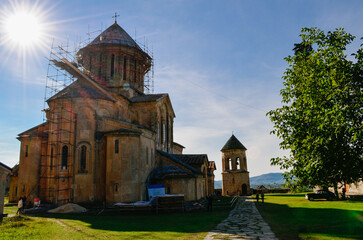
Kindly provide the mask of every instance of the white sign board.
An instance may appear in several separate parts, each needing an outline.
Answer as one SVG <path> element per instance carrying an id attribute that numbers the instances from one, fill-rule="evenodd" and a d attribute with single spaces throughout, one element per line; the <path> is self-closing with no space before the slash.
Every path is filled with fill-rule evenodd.
<path id="1" fill-rule="evenodd" d="M 165 195 L 165 188 L 163 184 L 159 184 L 155 185 L 148 185 L 148 190 L 149 198 L 151 198 L 153 196 L 161 196 Z"/>

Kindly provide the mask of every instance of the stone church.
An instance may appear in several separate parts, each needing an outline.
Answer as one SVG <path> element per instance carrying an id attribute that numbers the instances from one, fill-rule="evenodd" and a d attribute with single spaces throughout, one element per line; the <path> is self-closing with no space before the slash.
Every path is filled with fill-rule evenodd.
<path id="1" fill-rule="evenodd" d="M 12 174 L 12 182 L 10 188 L 10 199 L 16 199 L 25 195 L 29 201 L 38 197 L 44 202 L 62 204 L 71 202 L 80 203 L 87 203 L 105 202 L 111 204 L 117 202 L 133 202 L 148 199 L 147 186 L 154 184 L 164 184 L 166 193 L 175 194 L 184 194 L 186 200 L 196 200 L 214 192 L 214 176 L 215 164 L 204 154 L 182 154 L 184 147 L 173 141 L 173 128 L 175 115 L 169 95 L 165 93 L 157 94 L 145 94 L 144 89 L 144 76 L 150 70 L 152 59 L 116 22 L 104 31 L 86 46 L 77 52 L 77 62 L 70 62 L 66 59 L 53 60 L 54 65 L 72 75 L 76 80 L 47 100 L 46 121 L 41 124 L 19 134 L 18 139 L 21 143 L 19 165 Z"/>

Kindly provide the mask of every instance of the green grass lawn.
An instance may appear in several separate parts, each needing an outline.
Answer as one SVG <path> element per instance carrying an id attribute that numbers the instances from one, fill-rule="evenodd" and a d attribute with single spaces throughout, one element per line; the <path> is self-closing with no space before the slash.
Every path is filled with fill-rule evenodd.
<path id="1" fill-rule="evenodd" d="M 5 218 L 2 224 L 0 224 L 0 239 L 203 239 L 209 231 L 215 227 L 218 223 L 227 217 L 231 209 L 229 204 L 230 198 L 225 197 L 215 201 L 213 212 L 202 211 L 178 213 L 146 214 L 136 213 L 120 214 L 110 213 L 98 216 L 96 212 L 90 212 L 83 214 L 42 214 L 27 216 L 20 216 Z M 16 207 L 5 207 L 5 213 L 13 214 L 17 211 Z"/>
<path id="2" fill-rule="evenodd" d="M 363 201 L 333 201 L 319 200 L 309 201 L 304 198 L 305 194 L 265 194 L 265 204 L 259 204 L 257 207 L 265 220 L 279 239 L 363 239 Z"/>

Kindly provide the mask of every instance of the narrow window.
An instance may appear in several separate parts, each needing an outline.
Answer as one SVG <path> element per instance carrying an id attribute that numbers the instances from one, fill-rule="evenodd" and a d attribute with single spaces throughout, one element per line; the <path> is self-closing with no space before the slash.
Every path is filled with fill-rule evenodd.
<path id="1" fill-rule="evenodd" d="M 111 67 L 110 76 L 113 77 L 114 75 L 114 68 L 115 56 L 113 53 L 111 56 Z"/>
<path id="2" fill-rule="evenodd" d="M 115 184 L 114 187 L 115 194 L 116 193 L 118 192 L 118 184 Z"/>
<path id="3" fill-rule="evenodd" d="M 26 145 L 25 150 L 25 157 L 28 157 L 28 145 Z"/>
<path id="4" fill-rule="evenodd" d="M 229 157 L 228 162 L 230 171 L 231 169 L 232 171 L 232 161 Z"/>
<path id="5" fill-rule="evenodd" d="M 136 83 L 137 75 L 137 63 L 135 58 L 134 63 L 134 79 Z"/>
<path id="6" fill-rule="evenodd" d="M 16 185 L 15 190 L 15 196 L 19 195 L 18 194 L 18 187 Z"/>
<path id="7" fill-rule="evenodd" d="M 101 66 L 102 68 L 102 54 L 100 54 L 99 64 L 98 75 L 101 76 L 102 71 Z"/>
<path id="8" fill-rule="evenodd" d="M 164 123 L 160 122 L 160 137 L 159 135 L 160 139 L 160 144 L 163 144 L 163 124 Z"/>
<path id="9" fill-rule="evenodd" d="M 23 192 L 24 194 L 25 190 L 25 185 L 23 185 L 22 193 Z"/>
<path id="10" fill-rule="evenodd" d="M 170 150 L 168 149 L 169 145 L 169 141 L 170 143 L 169 138 L 169 119 L 167 116 L 166 121 L 166 140 L 167 150 Z"/>
<path id="11" fill-rule="evenodd" d="M 151 148 L 151 164 L 154 164 L 155 160 L 154 155 L 154 150 L 155 149 Z"/>
<path id="12" fill-rule="evenodd" d="M 119 153 L 119 140 L 115 140 L 115 148 L 114 146 L 115 150 L 115 153 Z"/>
<path id="13" fill-rule="evenodd" d="M 86 162 L 87 152 L 87 148 L 86 146 L 82 146 L 81 149 L 81 154 L 80 165 L 80 169 L 83 173 L 86 169 Z"/>
<path id="14" fill-rule="evenodd" d="M 160 134 L 160 127 L 158 123 L 157 125 L 157 140 L 160 145 L 160 141 L 161 143 L 160 138 L 161 140 Z"/>
<path id="15" fill-rule="evenodd" d="M 238 156 L 236 159 L 236 166 L 237 164 L 236 169 L 240 169 L 241 171 L 242 167 L 241 164 L 240 159 Z"/>
<path id="16" fill-rule="evenodd" d="M 53 160 L 54 150 L 52 147 L 51 149 L 50 164 L 50 171 L 54 170 L 53 169 Z"/>
<path id="17" fill-rule="evenodd" d="M 163 143 L 167 142 L 166 141 L 166 133 L 165 129 L 166 131 L 165 127 L 165 123 L 163 123 L 162 127 L 163 125 Z"/>
<path id="18" fill-rule="evenodd" d="M 126 65 L 127 60 L 125 56 L 124 58 L 124 62 L 123 71 L 123 80 L 126 80 L 126 67 L 127 63 Z"/>
<path id="19" fill-rule="evenodd" d="M 62 149 L 62 156 L 61 169 L 63 170 L 67 169 L 68 155 L 68 146 L 63 146 Z"/>
<path id="20" fill-rule="evenodd" d="M 92 68 L 92 57 L 89 57 L 89 69 L 91 72 Z"/>
<path id="21" fill-rule="evenodd" d="M 149 162 L 149 154 L 148 147 L 146 147 L 146 163 L 148 166 Z"/>

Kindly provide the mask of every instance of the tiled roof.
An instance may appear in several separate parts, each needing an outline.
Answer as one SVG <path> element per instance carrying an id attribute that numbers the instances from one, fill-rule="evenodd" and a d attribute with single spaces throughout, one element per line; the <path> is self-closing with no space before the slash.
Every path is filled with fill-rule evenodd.
<path id="1" fill-rule="evenodd" d="M 239 140 L 232 134 L 232 135 L 221 150 L 222 151 L 227 150 L 238 149 L 247 150 Z"/>
<path id="2" fill-rule="evenodd" d="M 109 131 L 100 132 L 102 131 L 96 132 L 96 139 L 100 139 L 103 135 L 110 134 L 124 133 L 137 134 L 142 134 L 142 132 L 140 131 L 129 129 L 122 128 L 118 129 Z"/>
<path id="3" fill-rule="evenodd" d="M 130 101 L 136 103 L 145 102 L 149 102 L 158 101 L 158 100 L 163 98 L 167 96 L 169 94 L 146 94 L 148 95 L 144 95 L 136 96 L 130 99 Z"/>
<path id="4" fill-rule="evenodd" d="M 163 166 L 155 168 L 150 174 L 149 176 L 151 180 L 162 180 L 172 178 L 196 178 L 197 176 L 189 172 L 172 165 L 167 165 L 169 166 Z"/>
<path id="5" fill-rule="evenodd" d="M 42 123 L 23 132 L 18 134 L 19 137 L 22 137 L 20 136 L 27 134 L 25 135 L 29 135 L 31 134 L 33 136 L 43 136 L 44 134 L 44 133 L 41 129 L 42 126 L 47 127 L 45 126 L 49 123 L 47 122 L 43 122 L 45 123 Z"/>
<path id="6" fill-rule="evenodd" d="M 187 164 L 192 165 L 200 165 L 204 164 L 207 159 L 207 155 L 205 154 L 172 154 L 173 156 Z"/>
<path id="7" fill-rule="evenodd" d="M 64 89 L 52 98 L 52 100 L 56 99 L 75 98 L 85 98 L 98 99 L 102 99 L 112 101 L 114 100 L 112 99 L 102 92 L 90 86 L 85 84 L 81 84 L 79 80 L 78 80 L 71 85 Z"/>
<path id="8" fill-rule="evenodd" d="M 173 141 L 173 145 L 176 145 L 182 148 L 186 148 L 184 146 L 178 143 L 174 142 Z"/>
<path id="9" fill-rule="evenodd" d="M 138 48 L 140 51 L 141 49 L 138 45 L 130 36 L 126 31 L 115 22 L 115 23 L 108 28 L 95 38 L 89 45 L 104 44 L 119 44 Z"/>
<path id="10" fill-rule="evenodd" d="M 12 169 L 8 166 L 0 162 L 0 166 L 1 166 L 10 172 Z"/>
<path id="11" fill-rule="evenodd" d="M 157 153 L 161 154 L 162 156 L 166 157 L 175 162 L 187 168 L 193 172 L 197 174 L 203 174 L 203 173 L 195 168 L 184 162 L 175 157 L 174 154 L 170 154 L 166 152 L 159 150 L 157 150 Z"/>

